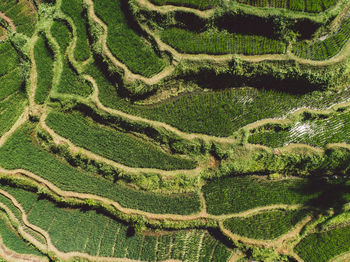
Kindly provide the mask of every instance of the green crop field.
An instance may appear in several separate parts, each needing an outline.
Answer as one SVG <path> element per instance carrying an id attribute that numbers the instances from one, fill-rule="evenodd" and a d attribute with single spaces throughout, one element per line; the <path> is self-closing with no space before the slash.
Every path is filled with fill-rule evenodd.
<path id="1" fill-rule="evenodd" d="M 229 229 L 232 233 L 251 238 L 260 239 L 273 239 L 278 237 L 292 229 L 306 214 L 305 210 L 289 210 L 285 211 L 276 211 L 268 212 L 260 214 L 245 218 L 233 218 L 225 220 L 224 223 L 225 227 Z"/>
<path id="2" fill-rule="evenodd" d="M 350 254 L 349 244 L 350 166 L 350 65 L 349 18 L 350 2 L 345 0 L 190 0 L 2 0 L 0 4 L 0 261 L 182 261 L 186 262 L 271 261 L 348 261 Z"/>

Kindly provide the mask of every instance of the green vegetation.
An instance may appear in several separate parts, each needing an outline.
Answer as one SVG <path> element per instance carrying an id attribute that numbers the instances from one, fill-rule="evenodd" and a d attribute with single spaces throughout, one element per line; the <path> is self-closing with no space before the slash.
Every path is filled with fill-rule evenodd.
<path id="1" fill-rule="evenodd" d="M 71 39 L 71 34 L 65 23 L 62 21 L 55 21 L 51 28 L 51 32 L 53 36 L 54 36 L 60 47 L 60 51 L 64 54 L 63 69 L 57 91 L 61 93 L 75 94 L 76 95 L 86 96 L 90 95 L 92 91 L 91 88 L 85 80 L 75 71 L 73 67 L 68 60 L 67 54 L 65 53 Z"/>
<path id="2" fill-rule="evenodd" d="M 37 19 L 35 10 L 33 10 L 31 5 L 27 1 L 9 0 L 2 0 L 0 4 L 0 12 L 5 13 L 8 17 L 12 19 L 16 27 L 17 32 L 23 33 L 28 36 L 32 35 L 34 31 Z"/>
<path id="3" fill-rule="evenodd" d="M 213 254 L 206 258 L 221 259 L 220 261 L 228 261 L 231 252 L 221 243 L 206 231 L 202 230 L 195 230 L 167 232 L 168 231 L 137 233 L 135 235 L 132 228 L 114 219 L 92 210 L 84 210 L 64 208 L 60 207 L 45 199 L 37 199 L 36 194 L 22 189 L 6 187 L 1 187 L 7 190 L 21 203 L 29 213 L 28 220 L 35 225 L 48 232 L 54 244 L 60 251 L 67 252 L 80 251 L 95 256 L 126 258 L 145 261 L 149 261 L 169 259 L 178 259 L 192 261 L 196 261 L 198 256 L 202 256 L 207 253 Z M 206 241 L 200 242 L 201 237 Z"/>
<path id="4" fill-rule="evenodd" d="M 160 150 L 151 144 L 131 135 L 101 126 L 86 119 L 83 115 L 76 112 L 68 114 L 53 112 L 48 115 L 46 122 L 52 128 L 60 135 L 68 139 L 77 146 L 83 147 L 91 151 L 128 166 L 137 167 L 145 167 L 169 170 L 178 169 L 188 169 L 195 168 L 196 164 L 194 160 L 189 160 L 168 154 Z"/>
<path id="5" fill-rule="evenodd" d="M 204 10 L 212 8 L 220 4 L 220 0 L 166 0 L 168 1 L 162 0 L 151 0 L 151 2 L 157 5 L 165 5 L 165 4 L 169 5 L 184 6 L 199 9 Z"/>
<path id="6" fill-rule="evenodd" d="M 348 42 L 350 37 L 350 19 L 348 19 L 340 25 L 340 29 L 339 27 L 333 35 L 327 36 L 325 40 L 318 40 L 314 42 L 309 43 L 306 41 L 297 42 L 293 47 L 293 53 L 300 57 L 313 60 L 324 60 L 329 59 L 339 54 Z"/>
<path id="7" fill-rule="evenodd" d="M 294 109 L 301 107 L 308 107 L 325 108 L 348 97 L 347 91 L 340 94 L 335 92 L 325 96 L 323 92 L 315 92 L 303 95 L 296 95 L 270 90 L 246 88 L 233 88 L 222 91 L 201 93 L 196 93 L 180 96 L 160 104 L 149 106 L 129 106 L 116 95 L 115 87 L 102 79 L 101 73 L 99 79 L 100 99 L 105 105 L 115 108 L 150 119 L 167 123 L 189 133 L 203 133 L 218 136 L 227 136 L 231 135 L 240 128 L 255 121 L 267 118 L 281 117 Z M 97 75 L 96 71 L 93 76 Z"/>
<path id="8" fill-rule="evenodd" d="M 286 48 L 286 44 L 280 41 L 260 36 L 232 34 L 222 32 L 214 33 L 207 32 L 203 33 L 197 33 L 177 28 L 170 28 L 160 32 L 161 39 L 181 53 L 191 53 L 196 54 L 200 53 L 215 54 L 241 54 L 250 55 L 273 54 L 280 54 L 285 53 Z"/>
<path id="9" fill-rule="evenodd" d="M 30 136 L 33 131 L 27 125 L 17 131 L 13 135 L 4 145 L 0 150 L 0 165 L 5 168 L 10 169 L 24 168 L 50 181 L 63 190 L 94 194 L 114 200 L 126 207 L 133 208 L 156 213 L 185 214 L 193 213 L 199 211 L 199 200 L 197 194 L 175 195 L 153 194 L 136 190 L 123 186 L 118 183 L 113 183 L 89 173 L 84 172 L 74 168 L 59 160 L 33 143 Z M 27 157 L 23 158 L 24 153 Z M 7 157 L 11 154 L 11 158 Z"/>
<path id="10" fill-rule="evenodd" d="M 36 62 L 37 72 L 39 76 L 37 80 L 37 87 L 35 97 L 35 102 L 39 104 L 43 104 L 47 98 L 52 86 L 53 68 L 53 64 L 54 60 L 53 57 L 53 53 L 45 37 L 42 35 L 38 40 L 35 46 L 34 53 Z"/>
<path id="11" fill-rule="evenodd" d="M 260 144 L 272 147 L 281 147 L 287 144 L 294 143 L 298 143 L 309 144 L 315 146 L 322 147 L 329 143 L 350 143 L 349 137 L 347 135 L 350 131 L 350 127 L 349 123 L 350 119 L 350 113 L 348 112 L 338 114 L 333 114 L 328 117 L 323 117 L 320 119 L 312 119 L 296 123 L 287 128 L 280 128 L 276 130 L 269 130 L 255 133 L 251 135 L 248 140 L 249 143 Z"/>
<path id="12" fill-rule="evenodd" d="M 30 245 L 20 236 L 16 233 L 15 229 L 11 226 L 9 221 L 5 217 L 5 213 L 4 215 L 1 211 L 0 214 L 0 236 L 3 243 L 7 248 L 15 252 L 22 254 L 32 254 L 40 256 L 41 254 L 37 249 Z"/>
<path id="13" fill-rule="evenodd" d="M 77 37 L 77 42 L 76 46 L 74 50 L 74 55 L 78 61 L 83 61 L 89 58 L 90 54 L 89 45 L 87 34 L 87 28 L 86 19 L 84 19 L 85 14 L 85 10 L 83 8 L 83 0 L 62 0 L 61 7 L 62 11 L 73 19 L 74 25 L 76 29 Z"/>
<path id="14" fill-rule="evenodd" d="M 305 210 L 287 210 L 285 211 L 273 211 L 255 215 L 245 218 L 231 218 L 224 221 L 224 226 L 228 229 L 233 233 L 246 237 L 258 239 L 274 239 L 286 233 L 290 230 L 299 222 L 304 218 L 306 214 L 307 214 Z"/>
<path id="15" fill-rule="evenodd" d="M 96 14 L 108 25 L 108 35 L 107 44 L 114 56 L 127 66 L 132 72 L 148 77 L 152 76 L 160 72 L 165 67 L 165 62 L 157 56 L 153 49 L 147 44 L 143 40 L 132 28 L 128 22 L 124 13 L 123 13 L 120 1 L 106 0 L 99 0 L 94 2 Z"/>
<path id="16" fill-rule="evenodd" d="M 0 4 L 0 179 L 0 238 L 7 247 L 20 254 L 36 255 L 46 261 L 61 261 L 77 252 L 92 256 L 90 260 L 127 259 L 134 261 L 295 261 L 325 261 L 349 251 L 350 151 L 350 112 L 348 107 L 350 70 L 347 47 L 350 36 L 349 2 L 345 0 L 197 0 L 148 0 L 144 1 L 90 0 L 2 0 Z M 53 244 L 60 252 L 46 251 L 46 240 L 40 230 L 47 232 Z M 29 222 L 41 229 L 36 231 L 24 221 L 26 215 Z M 25 215 L 12 200 L 12 196 L 22 205 Z M 183 6 L 207 11 L 203 12 L 168 5 Z M 9 217 L 10 212 L 14 214 L 20 224 Z M 70 260 L 87 260 L 75 255 Z M 151 6 L 147 1 L 166 7 Z"/>
<path id="17" fill-rule="evenodd" d="M 280 8 L 289 9 L 293 11 L 298 11 L 314 13 L 318 13 L 324 11 L 339 1 L 337 0 L 290 0 L 235 0 L 236 2 L 249 5 L 256 7 Z M 192 0 L 188 1 L 184 0 L 152 0 L 153 3 L 157 5 L 169 5 L 184 6 L 203 10 L 213 8 L 221 5 L 221 0 Z"/>
<path id="18" fill-rule="evenodd" d="M 343 253 L 350 251 L 350 227 L 346 227 L 344 228 L 340 228 L 333 230 L 325 232 L 312 234 L 301 240 L 301 242 L 296 246 L 295 250 L 301 258 L 305 261 L 311 261 L 309 262 L 318 261 L 328 261 L 332 258 Z"/>
<path id="19" fill-rule="evenodd" d="M 236 213 L 255 208 L 261 206 L 265 206 L 277 204 L 302 204 L 318 196 L 320 192 L 315 192 L 307 193 L 302 191 L 307 185 L 307 180 L 301 179 L 289 179 L 277 181 L 270 181 L 249 176 L 238 177 L 226 177 L 209 181 L 203 188 L 204 195 L 207 202 L 207 206 L 209 214 L 219 215 L 223 214 Z"/>
<path id="20" fill-rule="evenodd" d="M 237 0 L 237 2 L 247 4 L 258 7 L 284 8 L 290 9 L 294 11 L 301 11 L 313 13 L 318 13 L 324 11 L 339 1 L 337 0 L 304 0 L 306 1 L 300 0 L 265 0 Z"/>

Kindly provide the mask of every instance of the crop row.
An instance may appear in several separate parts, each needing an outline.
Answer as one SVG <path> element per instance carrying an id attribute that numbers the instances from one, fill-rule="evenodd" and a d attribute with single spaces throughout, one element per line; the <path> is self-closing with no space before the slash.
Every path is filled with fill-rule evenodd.
<path id="1" fill-rule="evenodd" d="M 350 19 L 347 19 L 335 33 L 324 40 L 318 40 L 315 42 L 310 44 L 305 41 L 297 42 L 293 47 L 293 53 L 300 57 L 313 60 L 324 60 L 329 59 L 339 54 L 344 47 L 348 43 L 350 36 Z"/>
<path id="2" fill-rule="evenodd" d="M 181 53 L 187 53 L 196 54 L 200 53 L 215 54 L 241 54 L 250 55 L 273 54 L 280 54 L 285 52 L 286 46 L 284 42 L 260 36 L 219 33 L 197 33 L 177 28 L 170 28 L 161 32 L 161 39 Z"/>
<path id="3" fill-rule="evenodd" d="M 237 2 L 238 2 L 258 7 L 282 8 L 286 8 L 295 11 L 301 11 L 314 13 L 318 13 L 323 11 L 327 9 L 336 3 L 339 0 L 237 0 Z"/>
<path id="4" fill-rule="evenodd" d="M 248 142 L 255 144 L 260 144 L 272 147 L 281 147 L 286 144 L 293 143 L 298 143 L 309 144 L 315 146 L 322 147 L 329 143 L 350 143 L 349 137 L 347 135 L 350 131 L 350 114 L 348 112 L 340 114 L 336 114 L 324 119 L 310 120 L 302 122 L 297 122 L 288 128 L 277 130 L 270 130 L 254 133 L 249 137 Z"/>
<path id="5" fill-rule="evenodd" d="M 60 135 L 68 139 L 74 144 L 87 149 L 100 155 L 128 166 L 146 168 L 155 168 L 167 170 L 182 169 L 190 169 L 195 168 L 196 162 L 192 160 L 186 159 L 166 153 L 150 143 L 141 140 L 131 135 L 112 129 L 98 125 L 92 121 L 87 119 L 80 113 L 75 112 L 68 114 L 53 112 L 47 116 L 47 124 L 55 130 Z"/>
<path id="6" fill-rule="evenodd" d="M 224 221 L 224 226 L 228 229 L 233 233 L 246 237 L 257 239 L 274 239 L 286 233 L 294 227 L 298 222 L 304 218 L 307 213 L 305 210 L 288 210 L 286 211 L 273 211 L 255 215 L 250 217 L 244 218 L 231 218 Z"/>
<path id="7" fill-rule="evenodd" d="M 339 0 L 235 0 L 239 3 L 250 5 L 255 7 L 259 7 L 280 8 L 289 9 L 295 11 L 301 11 L 314 13 L 318 13 L 323 11 L 335 4 Z M 203 10 L 213 8 L 221 4 L 220 0 L 151 0 L 154 4 L 161 5 L 171 5 L 184 6 Z"/>
<path id="8" fill-rule="evenodd" d="M 36 23 L 36 19 L 37 20 L 35 11 L 31 8 L 30 4 L 26 1 L 8 0 L 2 0 L 0 4 L 0 11 L 4 13 L 10 18 L 14 21 L 14 23 L 16 26 L 17 31 L 24 34 L 28 36 L 30 36 L 33 34 Z"/>
<path id="9" fill-rule="evenodd" d="M 188 214 L 198 212 L 200 205 L 198 194 L 179 194 L 173 195 L 155 194 L 136 190 L 122 185 L 118 182 L 113 183 L 92 173 L 79 170 L 58 159 L 51 154 L 40 148 L 32 139 L 31 134 L 33 131 L 27 124 L 14 133 L 7 141 L 0 150 L 0 165 L 5 168 L 10 169 L 22 168 L 30 171 L 43 178 L 48 180 L 63 190 L 94 194 L 111 199 L 119 203 L 125 207 L 137 209 L 155 213 Z M 7 157 L 11 154 L 11 158 Z"/>
<path id="10" fill-rule="evenodd" d="M 324 261 L 328 261 L 332 258 L 343 253 L 350 251 L 350 227 L 346 227 L 344 228 L 338 228 L 334 230 L 320 233 L 316 233 L 312 234 L 301 240 L 301 242 L 296 246 L 295 250 L 301 258 L 305 261 L 311 262 Z"/>
<path id="11" fill-rule="evenodd" d="M 20 254 L 42 255 L 41 253 L 28 243 L 19 236 L 15 229 L 12 227 L 10 223 L 6 217 L 6 215 L 1 212 L 0 213 L 0 236 L 3 243 L 7 248 L 11 250 Z"/>
<path id="12" fill-rule="evenodd" d="M 85 252 L 91 255 L 96 256 L 126 258 L 145 261 L 162 261 L 172 259 L 176 259 L 184 261 L 227 261 L 230 256 L 230 250 L 206 231 L 202 230 L 190 230 L 186 231 L 182 230 L 169 232 L 163 231 L 155 233 L 151 232 L 140 233 L 134 234 L 133 228 L 109 217 L 95 211 L 83 211 L 76 209 L 62 208 L 47 200 L 43 199 L 37 199 L 36 194 L 17 188 L 11 188 L 7 186 L 0 186 L 12 195 L 23 205 L 25 210 L 28 215 L 28 220 L 48 232 L 54 245 L 61 251 L 66 252 L 76 251 L 81 252 Z"/>
<path id="13" fill-rule="evenodd" d="M 227 214 L 239 212 L 261 206 L 265 206 L 277 204 L 301 204 L 317 197 L 321 192 L 309 192 L 307 187 L 308 181 L 304 179 L 290 179 L 278 181 L 271 181 L 249 176 L 235 176 L 233 177 L 219 178 L 208 182 L 203 188 L 204 195 L 207 203 L 208 213 L 216 215 Z"/>
<path id="14" fill-rule="evenodd" d="M 221 0 L 151 0 L 151 2 L 157 5 L 171 5 L 182 6 L 204 10 L 209 9 L 215 7 L 219 5 Z"/>
<path id="15" fill-rule="evenodd" d="M 157 55 L 151 47 L 145 43 L 141 37 L 132 28 L 132 26 L 138 26 L 134 24 L 130 26 L 131 21 L 129 21 L 123 11 L 127 12 L 127 8 L 121 6 L 121 1 L 107 0 L 99 0 L 94 2 L 95 12 L 108 26 L 108 35 L 107 44 L 113 55 L 124 64 L 133 72 L 148 77 L 152 76 L 160 72 L 165 66 L 165 62 L 159 57 Z"/>
<path id="16" fill-rule="evenodd" d="M 243 126 L 261 119 L 268 118 L 281 117 L 288 112 L 296 108 L 302 107 L 325 108 L 337 102 L 338 103 L 344 100 L 350 96 L 346 92 L 341 94 L 333 93 L 326 96 L 319 92 L 315 92 L 303 95 L 295 95 L 283 92 L 279 92 L 272 90 L 240 88 L 231 88 L 223 91 L 200 93 L 196 93 L 180 96 L 169 101 L 152 106 L 143 106 L 129 105 L 126 101 L 119 97 L 112 84 L 102 77 L 102 72 L 100 73 L 96 70 L 90 69 L 95 78 L 98 74 L 99 94 L 101 102 L 106 106 L 124 111 L 128 113 L 169 124 L 189 133 L 204 133 L 217 136 L 228 136 Z"/>
<path id="17" fill-rule="evenodd" d="M 34 47 L 34 55 L 36 63 L 37 73 L 40 77 L 38 77 L 36 90 L 35 97 L 35 102 L 40 104 L 44 103 L 51 89 L 52 84 L 53 70 L 53 63 L 54 61 L 53 52 L 50 47 L 47 40 L 44 35 L 40 35 L 40 36 Z"/>
<path id="18" fill-rule="evenodd" d="M 68 46 L 72 38 L 72 35 L 64 21 L 59 20 L 54 22 L 51 28 L 51 33 L 58 43 L 60 47 L 60 51 L 63 56 L 63 69 L 61 74 L 59 83 L 57 91 L 61 93 L 76 94 L 74 95 L 88 96 L 91 92 L 91 87 L 87 84 L 85 80 L 81 78 L 77 72 L 73 68 L 73 67 L 68 60 L 68 56 L 66 52 Z"/>
<path id="19" fill-rule="evenodd" d="M 24 103 L 26 96 L 25 91 L 23 88 L 24 82 L 24 78 L 21 72 L 20 64 L 20 60 L 18 55 L 13 47 L 9 41 L 4 41 L 6 42 L 0 43 L 0 136 L 10 129 L 22 112 L 24 108 Z"/>
<path id="20" fill-rule="evenodd" d="M 71 17 L 74 23 L 76 30 L 77 38 L 77 42 L 74 51 L 75 56 L 78 61 L 83 61 L 89 58 L 90 54 L 90 50 L 89 45 L 87 33 L 86 13 L 83 7 L 83 0 L 62 0 L 61 7 L 62 11 L 67 15 Z"/>

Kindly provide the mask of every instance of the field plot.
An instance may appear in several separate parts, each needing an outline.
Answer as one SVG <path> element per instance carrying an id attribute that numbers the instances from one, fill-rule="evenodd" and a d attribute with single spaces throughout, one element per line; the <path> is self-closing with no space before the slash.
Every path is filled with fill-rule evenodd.
<path id="1" fill-rule="evenodd" d="M 311 261 L 309 262 L 318 261 L 328 261 L 332 258 L 336 256 L 349 251 L 350 249 L 350 227 L 346 227 L 344 228 L 340 228 L 333 230 L 325 232 L 312 234 L 303 239 L 296 247 L 295 250 L 304 261 Z"/>
<path id="2" fill-rule="evenodd" d="M 293 11 L 297 11 L 314 13 L 318 13 L 326 10 L 336 4 L 338 0 L 283 0 L 234 0 L 235 2 L 253 6 L 255 7 L 276 8 L 280 8 L 289 9 Z M 151 0 L 151 2 L 157 5 L 169 5 L 184 6 L 204 10 L 214 8 L 221 5 L 223 1 L 217 0 Z"/>
<path id="3" fill-rule="evenodd" d="M 177 28 L 171 28 L 161 31 L 161 39 L 179 52 L 184 53 L 197 54 L 201 53 L 214 54 L 240 54 L 251 55 L 274 54 L 280 54 L 285 53 L 286 48 L 286 44 L 280 41 L 260 36 L 245 35 L 222 33 L 196 33 Z"/>
<path id="4" fill-rule="evenodd" d="M 241 177 L 227 177 L 208 182 L 203 188 L 204 195 L 207 202 L 208 212 L 217 215 L 242 212 L 253 208 L 279 204 L 302 204 L 307 202 L 312 199 L 316 198 L 321 192 L 303 192 L 307 187 L 307 181 L 303 179 L 295 179 L 276 181 L 270 181 L 258 178 L 247 176 Z"/>
<path id="5" fill-rule="evenodd" d="M 126 112 L 147 118 L 167 123 L 180 129 L 186 132 L 203 133 L 216 136 L 228 136 L 242 127 L 246 125 L 265 118 L 270 118 L 281 117 L 285 114 L 299 107 L 326 108 L 335 103 L 343 101 L 347 99 L 349 90 L 342 93 L 332 93 L 326 96 L 319 92 L 316 92 L 303 95 L 296 95 L 270 90 L 261 90 L 250 88 L 233 88 L 222 91 L 186 94 L 162 103 L 150 106 L 131 106 L 121 99 L 116 92 L 114 87 L 105 80 L 101 80 L 99 83 L 101 101 L 107 106 L 119 109 Z"/>
<path id="6" fill-rule="evenodd" d="M 74 23 L 75 29 L 76 27 L 77 41 L 76 46 L 74 50 L 74 55 L 78 61 L 83 61 L 89 58 L 90 56 L 89 41 L 88 43 L 87 28 L 86 15 L 83 6 L 83 0 L 63 0 L 61 4 L 61 8 L 64 13 L 71 17 Z"/>
<path id="7" fill-rule="evenodd" d="M 347 135 L 350 131 L 350 126 L 349 122 L 350 116 L 350 112 L 332 115 L 323 119 L 310 120 L 299 122 L 297 122 L 286 129 L 261 131 L 261 133 L 255 133 L 250 136 L 248 140 L 250 143 L 261 144 L 272 147 L 281 147 L 287 144 L 294 143 L 298 143 L 309 144 L 315 146 L 322 147 L 329 143 L 350 143 L 349 137 Z"/>
<path id="8" fill-rule="evenodd" d="M 37 71 L 39 76 L 37 86 L 35 97 L 35 102 L 39 104 L 43 104 L 48 96 L 52 86 L 53 70 L 53 64 L 54 60 L 53 57 L 53 53 L 45 36 L 41 36 L 37 42 L 35 46 L 34 55 L 35 53 L 35 59 L 37 66 Z"/>
<path id="9" fill-rule="evenodd" d="M 247 4 L 258 7 L 284 8 L 286 8 L 295 11 L 301 11 L 313 13 L 318 13 L 324 11 L 339 1 L 337 0 L 304 0 L 306 1 L 298 0 L 237 0 L 237 2 Z"/>
<path id="10" fill-rule="evenodd" d="M 74 168 L 56 158 L 33 143 L 30 137 L 32 131 L 27 127 L 23 127 L 14 134 L 11 138 L 0 150 L 0 163 L 2 167 L 10 169 L 24 168 L 52 182 L 63 190 L 94 194 L 109 198 L 118 202 L 125 207 L 139 209 L 146 211 L 157 213 L 173 213 L 188 214 L 197 212 L 199 208 L 199 199 L 195 194 L 191 194 L 170 196 L 159 194 L 146 193 L 122 186 L 117 183 L 113 183 L 89 173 L 84 172 Z M 21 156 L 24 152 L 28 157 L 24 158 Z M 8 160 L 9 153 L 13 158 Z"/>
<path id="11" fill-rule="evenodd" d="M 58 92 L 61 93 L 76 94 L 74 95 L 88 96 L 92 91 L 90 86 L 78 74 L 74 69 L 72 65 L 68 60 L 68 56 L 66 52 L 72 38 L 72 36 L 65 22 L 60 20 L 54 22 L 53 26 L 51 28 L 51 33 L 58 43 L 60 47 L 60 51 L 63 57 L 63 68 L 62 73 L 60 77 L 60 81 L 58 85 Z"/>
<path id="12" fill-rule="evenodd" d="M 98 1 L 94 1 L 95 13 L 108 25 L 108 35 L 107 44 L 113 55 L 128 67 L 133 72 L 148 77 L 152 76 L 160 72 L 165 67 L 165 62 L 157 56 L 153 49 L 147 44 L 145 44 L 141 37 L 134 31 L 128 22 L 125 14 L 122 10 L 121 2 L 109 0 L 100 0 Z"/>
<path id="13" fill-rule="evenodd" d="M 7 248 L 20 254 L 27 254 L 41 256 L 42 254 L 36 249 L 23 239 L 16 233 L 16 229 L 13 228 L 3 212 L 0 212 L 0 233 L 1 239 L 3 243 Z"/>
<path id="14" fill-rule="evenodd" d="M 350 155 L 349 67 L 350 3 L 344 0 L 201 0 L 1 0 L 0 9 L 0 261 L 102 261 L 173 261 L 194 262 L 241 261 L 328 261 L 335 257 L 346 260 L 349 253 Z"/>
<path id="15" fill-rule="evenodd" d="M 33 224 L 48 232 L 54 245 L 60 250 L 64 252 L 71 252 L 76 251 L 86 253 L 95 256 L 123 258 L 127 258 L 144 261 L 157 261 L 169 259 L 177 259 L 189 261 L 199 261 L 199 257 L 205 256 L 207 261 L 217 261 L 214 259 L 222 259 L 219 261 L 226 261 L 230 258 L 230 253 L 229 249 L 204 230 L 193 231 L 189 230 L 187 231 L 181 230 L 177 232 L 148 232 L 135 234 L 131 227 L 116 220 L 95 211 L 62 208 L 47 200 L 43 199 L 38 200 L 35 194 L 21 189 L 7 187 L 6 189 L 24 206 L 28 215 L 28 220 Z M 211 254 L 208 256 L 204 255 L 207 253 Z M 2 235 L 6 233 L 0 232 Z"/>
<path id="16" fill-rule="evenodd" d="M 294 226 L 304 218 L 307 213 L 305 210 L 288 210 L 286 211 L 273 211 L 260 214 L 245 218 L 232 218 L 224 221 L 224 226 L 228 229 L 233 233 L 250 238 L 259 239 L 274 239 L 288 232 Z"/>
<path id="17" fill-rule="evenodd" d="M 190 160 L 185 159 L 171 155 L 160 150 L 152 144 L 143 141 L 131 135 L 98 125 L 88 120 L 81 114 L 77 113 L 66 114 L 55 112 L 51 112 L 47 119 L 47 123 L 62 136 L 67 138 L 76 145 L 80 146 L 120 163 L 134 167 L 145 167 L 162 169 L 166 170 L 179 169 L 188 169 L 195 168 L 195 162 Z"/>
<path id="18" fill-rule="evenodd" d="M 334 34 L 328 36 L 323 40 L 317 40 L 309 44 L 308 42 L 304 41 L 296 43 L 293 47 L 293 53 L 298 56 L 302 58 L 314 60 L 324 60 L 329 59 L 339 54 L 348 42 L 350 37 L 350 20 L 349 18 L 343 22 Z"/>
<path id="19" fill-rule="evenodd" d="M 34 31 L 36 22 L 37 22 L 36 11 L 33 7 L 28 1 L 22 0 L 3 0 L 0 4 L 0 12 L 5 13 L 7 17 L 11 18 L 16 27 L 17 32 L 23 33 L 28 36 L 32 35 Z"/>
<path id="20" fill-rule="evenodd" d="M 23 88 L 24 82 L 24 78 L 21 74 L 20 63 L 20 58 L 14 48 L 8 40 L 2 43 L 0 41 L 0 135 L 2 135 L 9 130 L 16 121 L 23 111 L 25 106 L 25 91 Z"/>

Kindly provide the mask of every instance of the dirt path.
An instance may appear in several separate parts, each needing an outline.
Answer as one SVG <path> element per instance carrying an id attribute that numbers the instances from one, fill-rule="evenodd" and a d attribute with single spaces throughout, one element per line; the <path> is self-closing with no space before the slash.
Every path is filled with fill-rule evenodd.
<path id="1" fill-rule="evenodd" d="M 149 10 L 158 12 L 164 14 L 174 11 L 181 11 L 186 12 L 193 13 L 200 17 L 204 18 L 208 18 L 214 15 L 215 11 L 215 9 L 201 10 L 196 9 L 182 6 L 164 5 L 159 6 L 155 5 L 149 1 L 147 0 L 136 0 L 137 4 L 138 4 L 144 8 L 146 8 Z"/>
<path id="2" fill-rule="evenodd" d="M 29 104 L 30 108 L 33 108 L 35 105 L 35 95 L 37 87 L 37 82 L 38 76 L 36 64 L 34 51 L 35 49 L 35 45 L 38 39 L 38 35 L 37 37 L 36 33 L 34 37 L 30 39 L 30 50 L 29 54 L 31 62 L 30 81 L 30 85 L 28 90 L 28 94 Z"/>
<path id="3" fill-rule="evenodd" d="M 162 122 L 151 120 L 133 115 L 128 114 L 118 110 L 106 107 L 100 102 L 99 97 L 99 93 L 98 86 L 94 78 L 88 75 L 82 76 L 87 80 L 91 82 L 94 90 L 91 99 L 96 105 L 99 109 L 110 114 L 119 116 L 125 118 L 129 119 L 132 121 L 145 123 L 152 126 L 161 128 L 171 132 L 187 140 L 190 140 L 198 138 L 208 142 L 213 141 L 224 143 L 234 143 L 238 142 L 234 139 L 229 137 L 218 137 L 201 134 L 191 133 L 186 133 L 179 130 L 169 125 Z"/>
<path id="4" fill-rule="evenodd" d="M 28 120 L 28 115 L 29 109 L 27 106 L 24 111 L 20 117 L 19 117 L 15 123 L 8 132 L 5 133 L 0 139 L 0 147 L 3 146 L 3 145 L 12 134 L 22 125 Z"/>
<path id="5" fill-rule="evenodd" d="M 205 214 L 204 215 L 202 209 L 199 213 L 190 215 L 166 214 L 157 214 L 139 210 L 128 208 L 122 206 L 118 203 L 112 200 L 99 196 L 91 194 L 85 193 L 80 193 L 69 191 L 65 191 L 59 188 L 52 183 L 35 174 L 23 169 L 9 170 L 4 169 L 0 167 L 0 173 L 8 175 L 28 178 L 31 180 L 40 185 L 45 185 L 48 190 L 59 196 L 66 198 L 73 198 L 84 201 L 90 199 L 102 202 L 115 208 L 119 211 L 125 214 L 130 215 L 141 215 L 149 219 L 154 220 L 188 221 L 190 220 L 205 219 L 215 219 L 219 220 L 226 219 L 232 217 L 242 217 L 251 215 L 256 213 L 274 209 L 280 209 L 284 208 L 289 209 L 295 209 L 300 205 L 275 205 L 260 207 L 238 213 L 231 214 L 218 216 L 214 215 Z"/>
<path id="6" fill-rule="evenodd" d="M 61 11 L 62 0 L 57 0 L 56 5 L 58 11 L 56 13 L 57 17 L 62 18 L 60 19 L 66 20 L 71 27 L 73 31 L 73 37 L 68 47 L 68 57 L 70 61 L 79 74 L 84 71 L 83 70 L 83 66 L 93 61 L 91 50 L 90 49 L 89 58 L 84 61 L 80 62 L 76 60 L 74 52 L 76 48 L 78 37 L 76 26 L 72 18 Z"/>
<path id="7" fill-rule="evenodd" d="M 93 256 L 86 253 L 78 252 L 69 252 L 65 253 L 58 250 L 53 244 L 50 235 L 46 231 L 39 227 L 29 222 L 27 215 L 21 204 L 9 193 L 0 189 L 0 194 L 8 198 L 21 213 L 22 217 L 21 218 L 25 226 L 38 233 L 44 237 L 47 243 L 47 252 L 53 252 L 57 257 L 66 261 L 69 261 L 75 258 L 84 259 L 91 261 L 103 261 L 110 262 L 108 261 L 115 262 L 127 262 L 138 261 L 134 260 L 125 258 L 121 258 L 99 257 Z M 20 233 L 26 235 L 25 238 L 27 239 L 37 247 L 37 241 L 35 238 L 24 231 L 22 226 L 18 222 L 18 226 L 20 229 Z M 5 208 L 8 215 L 10 215 L 11 219 L 18 221 L 14 216 L 10 210 Z"/>
<path id="8" fill-rule="evenodd" d="M 37 257 L 33 255 L 20 254 L 13 251 L 7 248 L 3 243 L 2 239 L 0 237 L 0 257 L 6 259 L 6 261 L 11 262 L 44 262 L 48 261 L 48 259 L 42 258 Z"/>
<path id="9" fill-rule="evenodd" d="M 0 26 L 0 41 L 5 41 L 3 40 L 7 39 L 7 31 L 4 27 Z"/>
<path id="10" fill-rule="evenodd" d="M 6 16 L 7 15 L 1 12 L 0 13 L 0 18 L 4 19 L 9 25 L 11 30 L 11 31 L 16 32 L 16 27 L 12 19 Z"/>
<path id="11" fill-rule="evenodd" d="M 236 241 L 242 242 L 247 244 L 261 246 L 267 248 L 274 248 L 278 253 L 292 256 L 298 261 L 303 261 L 292 251 L 294 250 L 290 250 L 287 244 L 288 240 L 293 239 L 298 236 L 303 227 L 312 220 L 312 216 L 308 216 L 286 233 L 273 240 L 264 240 L 254 239 L 238 235 L 231 232 L 230 230 L 226 229 L 222 221 L 219 222 L 219 227 L 222 232 L 227 236 L 233 240 Z"/>
<path id="12" fill-rule="evenodd" d="M 139 168 L 131 167 L 121 164 L 109 159 L 103 157 L 83 148 L 79 147 L 75 145 L 69 140 L 65 138 L 60 136 L 53 130 L 47 125 L 45 121 L 48 113 L 44 113 L 40 120 L 40 124 L 43 129 L 49 133 L 53 140 L 56 145 L 63 144 L 61 143 L 69 145 L 69 149 L 72 153 L 76 154 L 80 153 L 90 159 L 96 160 L 98 162 L 102 162 L 116 168 L 116 169 L 121 170 L 130 174 L 138 174 L 142 173 L 153 174 L 157 174 L 163 176 L 175 176 L 178 174 L 184 174 L 190 176 L 198 176 L 203 169 L 201 166 L 191 170 L 174 170 L 168 171 L 159 169 L 151 168 Z"/>
<path id="13" fill-rule="evenodd" d="M 85 2 L 88 6 L 88 12 L 89 18 L 99 25 L 103 28 L 104 32 L 100 37 L 99 41 L 102 47 L 103 47 L 103 51 L 110 61 L 117 67 L 123 69 L 126 82 L 127 81 L 132 82 L 136 80 L 140 80 L 149 85 L 152 85 L 157 83 L 161 80 L 170 75 L 175 71 L 175 67 L 171 65 L 166 67 L 161 72 L 154 76 L 150 78 L 145 77 L 141 75 L 132 73 L 126 65 L 117 60 L 111 52 L 107 45 L 108 32 L 108 28 L 106 24 L 100 19 L 96 16 L 94 9 L 94 4 L 92 0 L 85 0 Z"/>
<path id="14" fill-rule="evenodd" d="M 349 262 L 350 260 L 350 252 L 346 252 L 331 259 L 329 262 Z"/>

